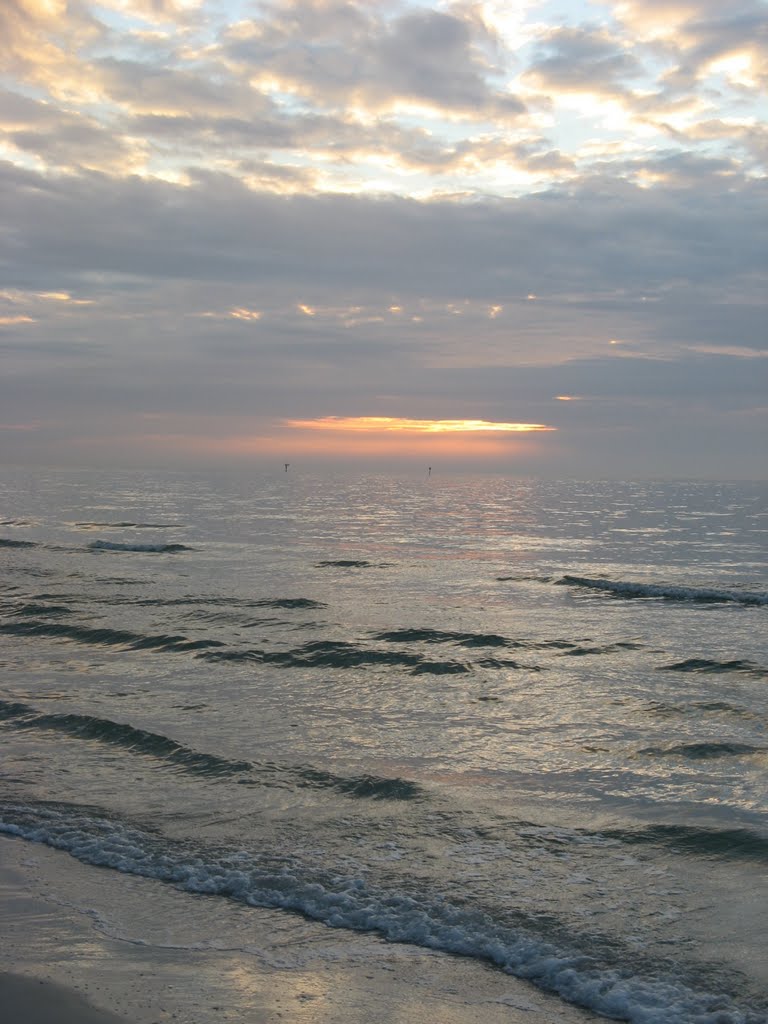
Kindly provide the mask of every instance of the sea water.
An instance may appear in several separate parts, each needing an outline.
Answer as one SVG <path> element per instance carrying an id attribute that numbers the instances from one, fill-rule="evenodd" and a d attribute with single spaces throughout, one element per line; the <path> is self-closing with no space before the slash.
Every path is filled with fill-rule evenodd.
<path id="1" fill-rule="evenodd" d="M 234 474 L 4 470 L 0 478 L 0 736 L 0 831 L 65 851 L 80 862 L 159 880 L 183 894 L 301 914 L 350 936 L 361 933 L 481 960 L 599 1014 L 644 1024 L 732 1024 L 765 1021 L 768 998 L 765 918 L 768 911 L 768 637 L 767 508 L 765 484 L 682 482 L 541 482 L 492 477 L 310 475 L 281 471 Z"/>

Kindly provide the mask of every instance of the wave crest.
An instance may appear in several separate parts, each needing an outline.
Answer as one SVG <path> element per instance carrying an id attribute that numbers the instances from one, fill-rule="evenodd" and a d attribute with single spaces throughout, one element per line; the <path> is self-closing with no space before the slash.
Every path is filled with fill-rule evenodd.
<path id="1" fill-rule="evenodd" d="M 174 543 L 142 543 L 114 542 L 103 540 L 97 540 L 88 544 L 88 549 L 95 551 L 138 552 L 176 553 L 193 549 L 184 544 Z"/>
<path id="2" fill-rule="evenodd" d="M 112 720 L 78 713 L 44 713 L 25 703 L 0 700 L 0 722 L 17 729 L 55 732 L 122 748 L 131 753 L 161 761 L 177 772 L 222 779 L 238 776 L 238 781 L 249 785 L 283 788 L 291 787 L 333 790 L 350 797 L 380 800 L 412 800 L 424 795 L 418 783 L 398 777 L 388 778 L 369 775 L 355 776 L 341 776 L 315 767 L 303 765 L 295 766 L 227 759 L 218 755 L 197 751 L 166 736 Z"/>
<path id="3" fill-rule="evenodd" d="M 768 593 L 725 589 L 684 586 L 667 583 L 656 584 L 626 581 L 612 581 L 600 578 L 590 578 L 571 575 L 566 575 L 556 582 L 560 585 L 565 585 L 604 592 L 620 598 L 656 598 L 675 601 L 684 601 L 710 603 L 732 603 L 762 606 L 768 605 Z"/>
<path id="4" fill-rule="evenodd" d="M 658 671 L 669 671 L 689 673 L 703 673 L 710 674 L 729 673 L 733 672 L 757 678 L 768 678 L 768 670 L 747 659 L 735 659 L 727 661 L 719 661 L 710 659 L 690 658 L 679 662 L 658 667 Z"/>
<path id="5" fill-rule="evenodd" d="M 132 650 L 145 650 L 190 652 L 224 645 L 221 641 L 211 640 L 192 640 L 183 635 L 149 635 L 108 628 L 98 628 L 81 626 L 67 623 L 31 620 L 27 621 L 9 622 L 0 624 L 0 633 L 24 637 L 41 637 L 66 640 L 90 645 L 119 647 Z"/>
<path id="6" fill-rule="evenodd" d="M 641 749 L 638 753 L 643 755 L 663 757 L 678 757 L 695 760 L 706 760 L 729 757 L 736 757 L 747 756 L 766 753 L 766 748 L 730 741 L 711 742 L 698 742 L 686 743 L 661 747 L 649 747 Z"/>

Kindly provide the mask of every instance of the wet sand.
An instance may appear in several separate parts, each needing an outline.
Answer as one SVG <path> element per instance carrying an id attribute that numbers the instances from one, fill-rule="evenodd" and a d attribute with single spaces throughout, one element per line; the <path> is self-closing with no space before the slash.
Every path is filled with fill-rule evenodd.
<path id="1" fill-rule="evenodd" d="M 75 992 L 54 983 L 24 976 L 2 973 L 0 977 L 0 1004 L 3 1009 L 3 1019 L 9 1022 L 22 1022 L 26 1024 L 51 1024 L 58 1021 L 66 1021 L 75 1024 L 120 1024 L 121 1018 L 93 1007 Z"/>
<path id="2" fill-rule="evenodd" d="M 495 969 L 470 960 L 333 929 L 281 912 L 232 906 L 217 898 L 191 896 L 154 881 L 86 866 L 55 850 L 0 836 L 0 1002 L 8 1024 L 165 1024 L 413 1024 L 524 1024 L 593 1024 L 597 1019 Z"/>

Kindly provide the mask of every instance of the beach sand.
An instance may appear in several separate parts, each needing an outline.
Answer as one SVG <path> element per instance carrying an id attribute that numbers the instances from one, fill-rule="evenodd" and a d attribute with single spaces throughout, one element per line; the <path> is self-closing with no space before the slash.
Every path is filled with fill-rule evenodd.
<path id="1" fill-rule="evenodd" d="M 131 1024 L 286 1024 L 478 1024 L 586 1024 L 597 1019 L 495 969 L 470 960 L 328 928 L 292 914 L 242 907 L 216 897 L 194 896 L 155 881 L 82 865 L 66 854 L 20 840 L 0 836 L 0 1005 L 3 1024 Z"/>
<path id="2" fill-rule="evenodd" d="M 2 973 L 0 977 L 0 1002 L 2 1021 L 17 1022 L 25 1024 L 51 1024 L 56 1021 L 66 1021 L 72 1024 L 121 1024 L 122 1019 L 110 1013 L 95 1008 L 75 992 L 55 983 L 24 976 Z"/>

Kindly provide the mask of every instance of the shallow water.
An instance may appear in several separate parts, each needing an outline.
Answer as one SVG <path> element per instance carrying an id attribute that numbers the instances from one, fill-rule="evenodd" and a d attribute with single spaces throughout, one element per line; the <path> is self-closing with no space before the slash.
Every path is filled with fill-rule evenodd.
<path id="1" fill-rule="evenodd" d="M 235 479 L 220 475 L 3 471 L 0 558 L 4 569 L 0 608 L 0 719 L 4 756 L 0 785 L 0 829 L 66 850 L 85 863 L 109 866 L 238 903 L 296 910 L 331 926 L 481 958 L 599 1013 L 639 1022 L 765 1020 L 768 983 L 764 954 L 768 828 L 766 487 L 758 484 L 521 482 L 499 478 L 313 478 L 282 474 Z"/>

